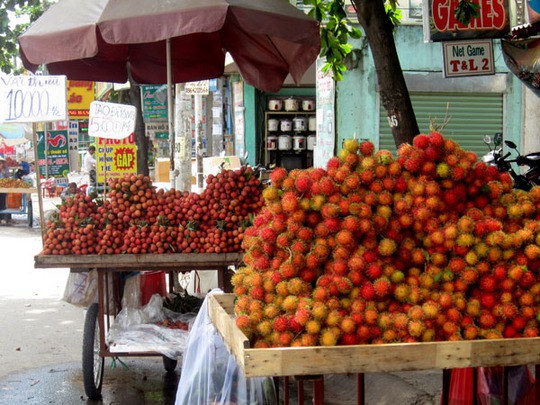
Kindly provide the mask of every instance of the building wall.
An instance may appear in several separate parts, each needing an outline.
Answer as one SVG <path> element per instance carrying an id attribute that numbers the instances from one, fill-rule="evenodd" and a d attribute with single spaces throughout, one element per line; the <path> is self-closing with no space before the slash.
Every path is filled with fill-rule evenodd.
<path id="1" fill-rule="evenodd" d="M 504 137 L 522 145 L 522 100 L 523 86 L 517 77 L 508 71 L 501 52 L 499 40 L 493 40 L 493 45 L 496 75 L 490 76 L 479 76 L 464 78 L 443 78 L 443 70 L 442 43 L 424 43 L 422 27 L 417 24 L 397 27 L 394 37 L 398 53 L 409 91 L 458 92 L 499 92 L 505 94 L 504 119 Z M 379 114 L 385 114 L 385 111 L 379 112 L 379 99 L 377 89 L 377 80 L 370 51 L 366 39 L 362 38 L 353 44 L 358 55 L 357 66 L 346 73 L 343 81 L 337 84 L 336 118 L 337 124 L 337 146 L 341 145 L 343 140 L 356 134 L 357 138 L 371 139 L 377 145 L 379 129 Z M 445 117 L 439 117 L 441 121 Z"/>

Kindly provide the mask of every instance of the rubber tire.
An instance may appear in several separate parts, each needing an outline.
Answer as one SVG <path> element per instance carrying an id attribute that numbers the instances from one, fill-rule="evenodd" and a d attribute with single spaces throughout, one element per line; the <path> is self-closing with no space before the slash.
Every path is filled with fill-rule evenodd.
<path id="1" fill-rule="evenodd" d="M 89 399 L 94 400 L 98 400 L 102 398 L 101 394 L 104 369 L 104 357 L 99 357 L 99 323 L 97 322 L 99 312 L 97 303 L 93 303 L 88 309 L 86 314 L 84 326 L 83 339 L 82 368 L 83 380 L 85 392 Z"/>
<path id="2" fill-rule="evenodd" d="M 163 363 L 164 367 L 167 372 L 172 372 L 176 369 L 178 361 L 174 359 L 172 359 L 164 355 L 163 358 Z"/>

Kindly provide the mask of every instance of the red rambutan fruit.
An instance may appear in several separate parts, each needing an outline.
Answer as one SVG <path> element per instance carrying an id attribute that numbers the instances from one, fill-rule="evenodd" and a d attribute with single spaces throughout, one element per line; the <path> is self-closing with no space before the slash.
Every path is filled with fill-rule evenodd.
<path id="1" fill-rule="evenodd" d="M 359 150 L 361 154 L 365 156 L 369 156 L 373 154 L 375 149 L 374 144 L 370 141 L 364 141 L 360 143 Z"/>
<path id="2" fill-rule="evenodd" d="M 429 137 L 425 134 L 417 134 L 413 139 L 413 146 L 420 149 L 426 149 L 429 145 Z"/>

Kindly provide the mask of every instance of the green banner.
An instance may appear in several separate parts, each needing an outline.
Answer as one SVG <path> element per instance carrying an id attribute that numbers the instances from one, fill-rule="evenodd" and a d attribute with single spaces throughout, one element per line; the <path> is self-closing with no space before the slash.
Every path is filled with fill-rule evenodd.
<path id="1" fill-rule="evenodd" d="M 42 176 L 55 177 L 67 177 L 69 170 L 69 155 L 67 130 L 62 130 L 58 131 L 49 131 L 47 134 L 47 143 L 45 143 L 44 131 L 37 131 L 38 143 L 38 163 L 39 171 Z"/>

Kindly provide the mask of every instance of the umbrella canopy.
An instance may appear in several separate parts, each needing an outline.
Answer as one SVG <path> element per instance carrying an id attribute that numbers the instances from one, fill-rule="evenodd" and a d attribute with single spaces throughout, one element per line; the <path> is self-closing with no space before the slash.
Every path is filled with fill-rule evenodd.
<path id="1" fill-rule="evenodd" d="M 0 144 L 2 144 L 9 147 L 19 145 L 28 142 L 32 139 L 32 130 L 25 125 L 21 124 L 9 124 L 0 124 Z"/>
<path id="2" fill-rule="evenodd" d="M 244 81 L 263 91 L 278 91 L 289 73 L 297 84 L 304 73 L 317 57 L 320 49 L 319 25 L 316 21 L 284 0 L 92 0 L 61 0 L 42 15 L 19 39 L 21 58 L 25 67 L 35 72 L 39 65 L 47 65 L 49 74 L 62 74 L 73 80 L 86 80 L 122 83 L 128 81 L 128 71 L 139 84 L 168 84 L 166 41 L 170 39 L 171 55 L 171 82 L 181 83 L 218 77 L 223 75 L 226 51 L 231 54 Z"/>

